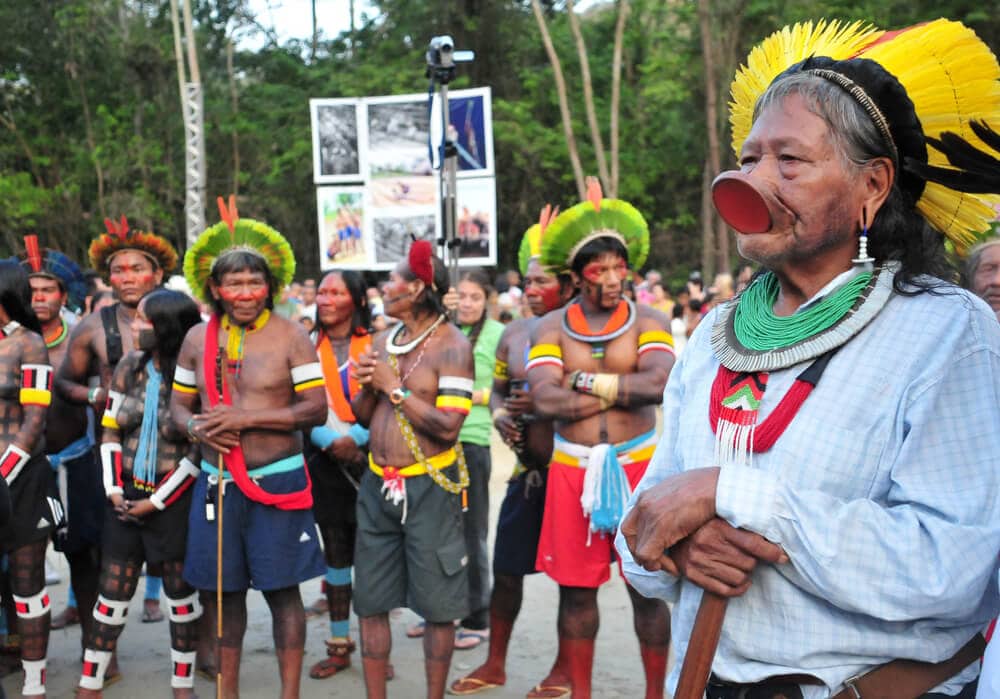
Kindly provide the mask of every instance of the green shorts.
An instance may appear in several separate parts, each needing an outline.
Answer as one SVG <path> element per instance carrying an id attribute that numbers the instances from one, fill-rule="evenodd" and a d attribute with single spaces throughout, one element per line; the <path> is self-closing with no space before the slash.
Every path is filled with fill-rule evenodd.
<path id="1" fill-rule="evenodd" d="M 360 617 L 375 616 L 399 607 L 408 607 L 429 622 L 442 623 L 463 618 L 469 613 L 468 558 L 465 542 L 460 494 L 450 494 L 425 475 L 406 478 L 406 521 L 402 524 L 403 503 L 395 505 L 381 493 L 382 479 L 370 470 L 363 474 L 357 505 L 357 528 L 354 563 L 355 580 L 353 598 L 355 612 Z M 452 482 L 457 481 L 457 467 L 453 465 L 441 470 Z"/>

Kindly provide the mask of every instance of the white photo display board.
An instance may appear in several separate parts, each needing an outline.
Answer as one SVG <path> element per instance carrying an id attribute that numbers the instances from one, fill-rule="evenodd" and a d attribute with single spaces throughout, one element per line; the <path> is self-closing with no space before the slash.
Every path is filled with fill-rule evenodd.
<path id="1" fill-rule="evenodd" d="M 430 110 L 426 95 L 411 95 L 349 99 L 312 99 L 310 103 L 313 132 L 313 166 L 316 191 L 321 269 L 389 270 L 405 257 L 412 236 L 433 241 L 443 237 L 438 159 L 429 142 L 440 142 L 443 129 L 438 100 Z M 456 234 L 460 241 L 459 265 L 493 266 L 497 260 L 497 219 L 490 88 L 452 90 L 449 95 L 450 134 L 458 149 Z"/>

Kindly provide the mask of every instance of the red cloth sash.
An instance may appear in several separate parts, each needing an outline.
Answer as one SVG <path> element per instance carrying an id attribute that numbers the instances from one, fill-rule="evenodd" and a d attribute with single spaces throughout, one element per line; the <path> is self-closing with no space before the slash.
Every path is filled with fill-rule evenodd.
<path id="1" fill-rule="evenodd" d="M 240 491 L 252 501 L 282 510 L 299 510 L 311 508 L 313 504 L 311 489 L 311 479 L 303 461 L 307 485 L 301 491 L 277 494 L 267 492 L 250 478 L 241 444 L 237 445 L 227 454 L 223 455 L 224 464 Z M 220 324 L 220 316 L 214 313 L 209 322 L 206 333 L 203 361 L 205 376 L 205 386 L 210 406 L 215 407 L 221 401 L 226 405 L 233 405 L 227 381 L 222 382 L 223 393 L 220 397 L 217 387 L 217 366 L 216 359 L 219 349 L 218 335 Z"/>

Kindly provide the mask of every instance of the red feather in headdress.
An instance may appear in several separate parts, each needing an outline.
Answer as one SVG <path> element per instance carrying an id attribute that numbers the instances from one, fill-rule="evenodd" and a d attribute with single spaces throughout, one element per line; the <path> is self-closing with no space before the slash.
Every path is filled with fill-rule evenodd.
<path id="1" fill-rule="evenodd" d="M 586 178 L 587 192 L 587 199 L 593 204 L 595 211 L 600 211 L 603 195 L 600 181 L 595 177 L 591 176 Z"/>
<path id="2" fill-rule="evenodd" d="M 222 196 L 217 197 L 217 202 L 220 214 L 220 218 L 227 224 L 231 234 L 235 232 L 236 223 L 239 218 L 236 203 L 236 197 L 232 193 L 229 198 L 228 208 Z"/>
<path id="3" fill-rule="evenodd" d="M 433 251 L 431 243 L 425 240 L 414 240 L 411 245 L 408 255 L 408 264 L 412 273 L 429 287 L 434 288 L 433 276 L 433 265 L 432 261 Z"/>
<path id="4" fill-rule="evenodd" d="M 27 260 L 33 273 L 39 273 L 42 271 L 43 261 L 37 236 L 35 235 L 26 235 L 24 239 Z"/>

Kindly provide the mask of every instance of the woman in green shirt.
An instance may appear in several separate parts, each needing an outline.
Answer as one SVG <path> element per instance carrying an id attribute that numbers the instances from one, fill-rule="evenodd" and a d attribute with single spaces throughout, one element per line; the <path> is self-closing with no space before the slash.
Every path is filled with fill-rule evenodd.
<path id="1" fill-rule="evenodd" d="M 489 605 L 491 589 L 487 542 L 489 507 L 489 484 L 491 468 L 490 445 L 492 421 L 488 405 L 492 383 L 496 351 L 504 326 L 487 315 L 487 301 L 492 290 L 488 276 L 480 269 L 463 270 L 457 289 L 458 296 L 457 323 L 473 345 L 475 369 L 473 406 L 459 434 L 470 474 L 470 484 L 468 488 L 468 506 L 465 516 L 465 535 L 469 560 L 470 615 L 461 621 L 461 626 L 456 635 L 455 648 L 462 649 L 477 647 L 488 635 Z"/>

